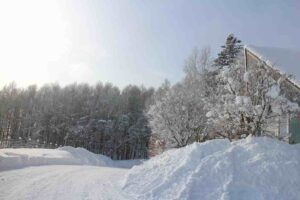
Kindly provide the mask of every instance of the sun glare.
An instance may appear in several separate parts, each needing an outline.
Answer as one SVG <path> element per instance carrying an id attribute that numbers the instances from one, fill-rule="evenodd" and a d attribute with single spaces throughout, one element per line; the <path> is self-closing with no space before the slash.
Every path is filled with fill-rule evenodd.
<path id="1" fill-rule="evenodd" d="M 49 70 L 56 70 L 50 68 L 51 63 L 55 62 L 61 58 L 68 50 L 70 42 L 67 36 L 67 26 L 64 14 L 63 6 L 57 1 L 0 1 L 0 56 L 0 67 L 1 71 L 0 76 L 0 84 L 3 85 L 13 80 L 17 82 L 20 86 L 24 86 L 35 83 L 40 84 L 51 81 L 49 75 Z"/>

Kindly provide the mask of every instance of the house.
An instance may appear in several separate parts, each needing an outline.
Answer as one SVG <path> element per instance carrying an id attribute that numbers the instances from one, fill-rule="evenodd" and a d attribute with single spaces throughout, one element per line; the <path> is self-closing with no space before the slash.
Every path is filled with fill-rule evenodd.
<path id="1" fill-rule="evenodd" d="M 245 60 L 245 64 L 246 70 L 252 67 L 258 67 L 257 63 L 262 63 L 266 67 L 271 68 L 273 77 L 276 81 L 284 74 L 292 74 L 293 76 L 286 78 L 281 85 L 281 89 L 282 89 L 289 100 L 294 101 L 296 98 L 300 100 L 300 85 L 298 81 L 300 81 L 300 50 L 294 50 L 278 48 L 268 47 L 261 47 L 250 45 L 244 47 Z M 300 143 L 300 117 L 299 113 L 288 113 L 290 114 L 279 116 L 268 125 L 268 130 L 275 135 L 284 138 L 288 138 L 289 143 Z M 298 106 L 300 103 L 298 100 Z"/>

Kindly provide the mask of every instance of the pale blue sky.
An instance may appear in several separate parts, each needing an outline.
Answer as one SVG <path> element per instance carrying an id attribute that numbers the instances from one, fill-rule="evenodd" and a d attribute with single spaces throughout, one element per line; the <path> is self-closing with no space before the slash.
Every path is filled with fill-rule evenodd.
<path id="1" fill-rule="evenodd" d="M 149 1 L 133 0 L 108 1 L 93 0 L 81 1 L 77 0 L 61 1 L 26 1 L 15 1 L 1 1 L 0 6 L 0 23 L 1 27 L 0 42 L 6 44 L 0 48 L 0 55 L 8 59 L 0 60 L 0 68 L 4 74 L 0 75 L 2 80 L 1 84 L 14 80 L 21 86 L 33 83 L 57 82 L 63 85 L 74 82 L 87 82 L 92 84 L 98 81 L 109 82 L 121 87 L 131 84 L 150 86 L 159 86 L 166 77 L 172 82 L 176 82 L 182 77 L 184 61 L 195 46 L 202 47 L 210 45 L 214 55 L 220 50 L 219 46 L 223 44 L 227 35 L 233 33 L 246 44 L 254 44 L 260 46 L 272 46 L 292 48 L 299 48 L 300 40 L 300 1 L 294 0 L 254 0 L 250 1 L 236 0 L 200 0 L 196 1 L 172 0 L 153 0 Z M 17 74 L 13 72 L 21 71 Z"/>

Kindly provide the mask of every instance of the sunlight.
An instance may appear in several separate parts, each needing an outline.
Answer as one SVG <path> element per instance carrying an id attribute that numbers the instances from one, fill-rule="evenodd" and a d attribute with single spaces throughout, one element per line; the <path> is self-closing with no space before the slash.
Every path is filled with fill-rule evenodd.
<path id="1" fill-rule="evenodd" d="M 300 5 L 298 0 L 276 1 L 254 1 L 166 0 L 162 1 L 118 0 L 0 0 L 0 200 L 74 200 L 140 200 L 208 200 L 225 199 L 230 200 L 277 199 L 300 200 L 300 23 Z"/>
<path id="2" fill-rule="evenodd" d="M 0 84 L 7 83 L 14 80 L 21 85 L 26 85 L 34 83 L 40 84 L 49 81 L 48 71 L 53 69 L 49 69 L 49 64 L 58 60 L 67 52 L 70 45 L 70 41 L 67 37 L 67 25 L 63 15 L 64 11 L 63 6 L 58 3 L 58 1 L 1 1 L 0 6 L 0 25 L 1 23 L 0 46 L 0 67 L 1 71 L 0 76 L 1 82 Z"/>

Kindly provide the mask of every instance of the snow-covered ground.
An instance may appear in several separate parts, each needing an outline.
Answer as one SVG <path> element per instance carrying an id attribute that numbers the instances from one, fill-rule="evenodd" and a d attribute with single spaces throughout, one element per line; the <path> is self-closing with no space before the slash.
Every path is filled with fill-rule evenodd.
<path id="1" fill-rule="evenodd" d="M 143 163 L 139 161 L 127 161 L 115 162 L 104 156 L 93 154 L 83 149 L 78 149 L 67 147 L 55 150 L 35 149 L 0 149 L 0 199 L 20 200 L 55 199 L 115 199 L 119 200 L 126 199 L 167 199 L 236 200 L 300 200 L 300 145 L 292 145 L 269 138 L 249 138 L 231 143 L 227 140 L 214 140 L 199 144 L 193 144 L 181 149 L 168 151 Z M 140 164 L 129 169 L 133 165 Z"/>
<path id="2" fill-rule="evenodd" d="M 112 199 L 116 200 L 129 199 L 131 198 L 126 197 L 126 193 L 121 192 L 120 187 L 120 179 L 122 179 L 127 170 L 119 168 L 98 167 L 92 166 L 68 165 L 50 165 L 52 166 L 31 167 L 15 170 L 7 171 L 0 173 L 0 199 L 3 200 L 107 200 Z"/>
<path id="3" fill-rule="evenodd" d="M 224 200 L 300 200 L 300 145 L 292 145 L 269 138 L 259 138 L 249 137 L 245 139 L 231 143 L 227 140 L 214 140 L 199 144 L 195 143 L 184 148 L 174 150 L 170 150 L 146 162 L 142 165 L 136 166 L 131 169 L 127 175 L 123 185 L 123 190 L 138 196 L 138 199 L 179 199 Z"/>
<path id="4" fill-rule="evenodd" d="M 141 164 L 143 160 L 118 161 L 114 161 L 105 156 L 92 153 L 82 148 L 64 147 L 56 149 L 27 149 L 23 148 L 17 149 L 0 149 L 0 200 L 54 200 L 58 199 L 67 200 L 88 200 L 101 200 L 116 199 L 114 200 L 131 199 L 121 189 L 121 184 L 128 169 L 135 165 Z"/>
<path id="5" fill-rule="evenodd" d="M 0 149 L 0 171 L 12 169 L 22 168 L 28 166 L 54 165 L 81 165 L 104 166 L 112 166 L 112 160 L 105 156 L 92 153 L 83 148 L 75 148 L 66 146 L 68 147 L 63 147 L 56 149 L 30 149 L 26 148 L 12 149 Z"/>

